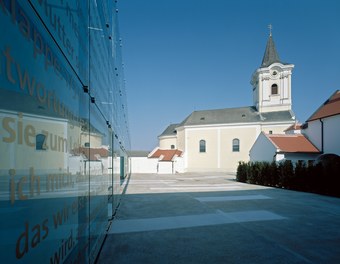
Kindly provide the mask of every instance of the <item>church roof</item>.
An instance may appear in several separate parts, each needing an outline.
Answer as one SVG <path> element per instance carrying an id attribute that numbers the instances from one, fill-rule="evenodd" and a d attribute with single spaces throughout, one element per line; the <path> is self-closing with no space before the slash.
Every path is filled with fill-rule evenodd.
<path id="1" fill-rule="evenodd" d="M 272 35 L 270 33 L 270 35 L 267 42 L 266 48 L 262 62 L 261 67 L 267 67 L 276 62 L 281 63 L 282 63 L 279 58 L 279 56 L 275 47 L 275 46 Z"/>
<path id="2" fill-rule="evenodd" d="M 166 136 L 175 136 L 177 134 L 176 129 L 177 126 L 178 128 L 178 124 L 171 124 L 161 133 L 163 134 L 159 135 L 159 137 Z"/>
<path id="3" fill-rule="evenodd" d="M 307 121 L 312 121 L 318 119 L 324 118 L 340 114 L 340 90 L 337 90 L 326 102 L 317 109 Z"/>
<path id="4" fill-rule="evenodd" d="M 183 126 L 202 125 L 222 124 L 243 123 L 252 123 L 261 122 L 265 123 L 270 122 L 288 122 L 294 120 L 294 113 L 291 111 L 283 111 L 275 112 L 259 113 L 254 106 L 247 106 L 249 107 L 230 108 L 211 110 L 195 111 L 191 114 L 181 123 L 177 127 Z"/>

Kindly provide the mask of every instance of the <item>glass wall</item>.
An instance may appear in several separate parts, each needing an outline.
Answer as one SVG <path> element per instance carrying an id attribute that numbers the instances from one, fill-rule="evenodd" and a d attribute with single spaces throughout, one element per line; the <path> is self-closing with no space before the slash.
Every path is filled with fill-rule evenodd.
<path id="1" fill-rule="evenodd" d="M 115 0 L 0 0 L 0 29 L 2 33 L 0 41 L 0 242 L 0 258 L 2 263 L 94 263 L 104 239 L 108 225 L 118 205 L 124 180 L 129 174 L 126 154 L 130 147 L 126 98 L 121 50 Z"/>

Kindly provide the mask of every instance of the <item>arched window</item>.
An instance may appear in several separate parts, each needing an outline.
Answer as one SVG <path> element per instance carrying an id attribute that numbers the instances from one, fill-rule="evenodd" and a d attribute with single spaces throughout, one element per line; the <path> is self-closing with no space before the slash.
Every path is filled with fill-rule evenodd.
<path id="1" fill-rule="evenodd" d="M 45 145 L 46 136 L 43 134 L 37 134 L 36 137 L 36 150 L 46 150 Z"/>
<path id="2" fill-rule="evenodd" d="M 232 145 L 232 151 L 235 152 L 239 152 L 240 150 L 240 140 L 236 138 L 234 140 L 233 138 Z"/>
<path id="3" fill-rule="evenodd" d="M 271 87 L 271 94 L 273 95 L 277 95 L 278 93 L 278 85 L 277 84 L 273 84 Z"/>
<path id="4" fill-rule="evenodd" d="M 206 152 L 206 141 L 204 140 L 200 140 L 199 143 L 199 152 L 201 153 Z"/>
<path id="5" fill-rule="evenodd" d="M 175 145 L 171 145 L 171 149 L 175 149 Z"/>

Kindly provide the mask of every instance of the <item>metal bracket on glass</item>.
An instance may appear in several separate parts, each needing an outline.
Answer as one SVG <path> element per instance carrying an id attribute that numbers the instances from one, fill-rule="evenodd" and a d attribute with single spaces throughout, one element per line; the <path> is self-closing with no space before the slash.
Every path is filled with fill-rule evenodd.
<path id="1" fill-rule="evenodd" d="M 88 93 L 89 91 L 89 90 L 88 86 L 83 86 L 83 89 L 84 93 Z"/>
<path id="2" fill-rule="evenodd" d="M 91 97 L 91 103 L 95 103 L 95 97 Z"/>

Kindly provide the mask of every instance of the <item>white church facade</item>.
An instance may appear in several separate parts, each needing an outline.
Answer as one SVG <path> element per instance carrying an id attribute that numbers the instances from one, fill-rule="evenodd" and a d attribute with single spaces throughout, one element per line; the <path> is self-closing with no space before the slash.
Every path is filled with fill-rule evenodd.
<path id="1" fill-rule="evenodd" d="M 159 146 L 149 156 L 157 150 L 162 150 L 177 149 L 181 151 L 181 167 L 178 172 L 223 171 L 236 171 L 237 167 L 239 161 L 249 161 L 249 152 L 255 141 L 261 132 L 272 134 L 283 134 L 286 129 L 296 122 L 294 113 L 292 107 L 291 77 L 294 65 L 281 62 L 275 47 L 272 35 L 270 34 L 267 43 L 263 59 L 261 65 L 253 74 L 251 78 L 251 82 L 253 93 L 253 105 L 244 107 L 219 109 L 213 110 L 194 111 L 180 123 L 169 125 L 159 137 Z"/>

